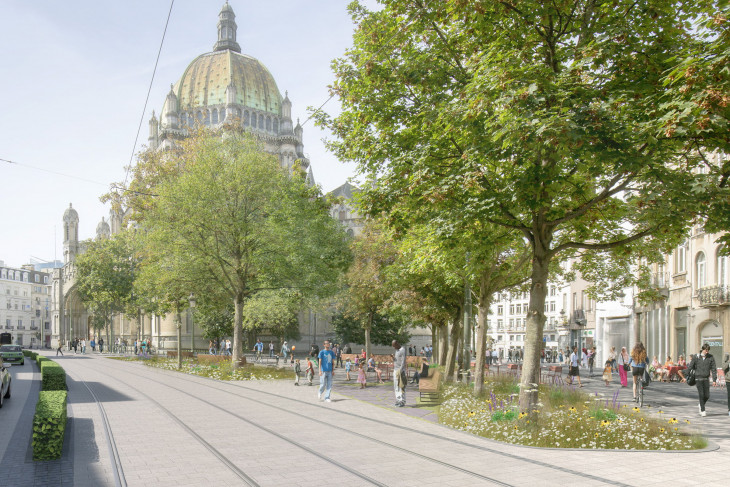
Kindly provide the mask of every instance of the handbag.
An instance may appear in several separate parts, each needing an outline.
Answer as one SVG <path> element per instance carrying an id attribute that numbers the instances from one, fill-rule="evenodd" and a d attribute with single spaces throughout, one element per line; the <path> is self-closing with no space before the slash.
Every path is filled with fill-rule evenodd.
<path id="1" fill-rule="evenodd" d="M 696 384 L 695 369 L 689 369 L 687 375 L 686 382 L 689 386 L 693 386 Z"/>
<path id="2" fill-rule="evenodd" d="M 623 367 L 624 371 L 629 372 L 631 369 L 630 365 L 625 363 L 624 362 Z"/>

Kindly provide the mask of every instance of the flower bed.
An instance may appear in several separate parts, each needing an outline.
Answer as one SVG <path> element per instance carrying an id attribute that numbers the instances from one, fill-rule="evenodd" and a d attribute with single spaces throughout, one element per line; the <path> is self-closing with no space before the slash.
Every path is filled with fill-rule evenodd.
<path id="1" fill-rule="evenodd" d="M 144 360 L 144 364 L 153 367 L 205 377 L 212 378 L 218 380 L 274 380 L 283 379 L 294 380 L 294 371 L 288 370 L 276 369 L 265 367 L 257 367 L 249 365 L 233 369 L 230 360 L 218 363 L 200 363 L 195 360 L 183 360 L 181 369 L 177 369 L 177 359 L 159 358 Z M 136 361 L 136 358 L 128 358 L 122 360 Z"/>
<path id="2" fill-rule="evenodd" d="M 538 409 L 534 415 L 518 409 L 519 384 L 508 378 L 501 378 L 486 383 L 487 395 L 476 399 L 469 388 L 456 384 L 445 385 L 443 393 L 444 401 L 439 410 L 439 422 L 481 436 L 509 443 L 540 447 L 559 448 L 652 450 L 687 450 L 704 448 L 708 445 L 704 438 L 688 430 L 689 419 L 666 417 L 660 410 L 658 416 L 649 416 L 638 408 L 617 401 L 618 392 L 611 397 L 584 394 L 572 387 L 540 386 Z"/>

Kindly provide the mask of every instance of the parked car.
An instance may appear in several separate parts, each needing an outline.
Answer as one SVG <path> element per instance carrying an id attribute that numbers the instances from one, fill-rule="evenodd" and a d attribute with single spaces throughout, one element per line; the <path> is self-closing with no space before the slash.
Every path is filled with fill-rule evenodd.
<path id="1" fill-rule="evenodd" d="M 10 398 L 11 394 L 11 376 L 4 363 L 0 356 L 0 408 L 2 408 L 5 398 Z"/>
<path id="2" fill-rule="evenodd" d="M 9 363 L 19 363 L 20 365 L 24 365 L 24 355 L 20 346 L 16 345 L 2 345 L 0 348 L 0 358 L 2 358 L 4 362 Z"/>

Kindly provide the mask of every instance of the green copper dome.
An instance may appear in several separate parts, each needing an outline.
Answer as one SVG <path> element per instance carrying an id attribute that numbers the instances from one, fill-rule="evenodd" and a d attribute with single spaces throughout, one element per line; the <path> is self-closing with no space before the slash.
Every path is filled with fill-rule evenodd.
<path id="1" fill-rule="evenodd" d="M 178 107 L 180 111 L 187 111 L 198 108 L 226 104 L 226 89 L 231 84 L 235 89 L 235 103 L 240 106 L 281 116 L 281 107 L 282 99 L 274 78 L 265 66 L 254 58 L 228 49 L 204 54 L 198 57 L 188 66 L 180 80 L 174 85 L 173 90 L 178 99 Z M 161 113 L 166 113 L 166 105 Z"/>

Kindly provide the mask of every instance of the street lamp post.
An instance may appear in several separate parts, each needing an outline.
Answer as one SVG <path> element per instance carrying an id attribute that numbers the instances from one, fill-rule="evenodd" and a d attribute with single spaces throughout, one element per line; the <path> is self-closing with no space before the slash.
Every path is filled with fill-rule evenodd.
<path id="1" fill-rule="evenodd" d="M 191 352 L 194 356 L 194 311 L 196 307 L 196 299 L 194 293 L 191 293 L 189 297 L 189 303 L 191 311 Z"/>

